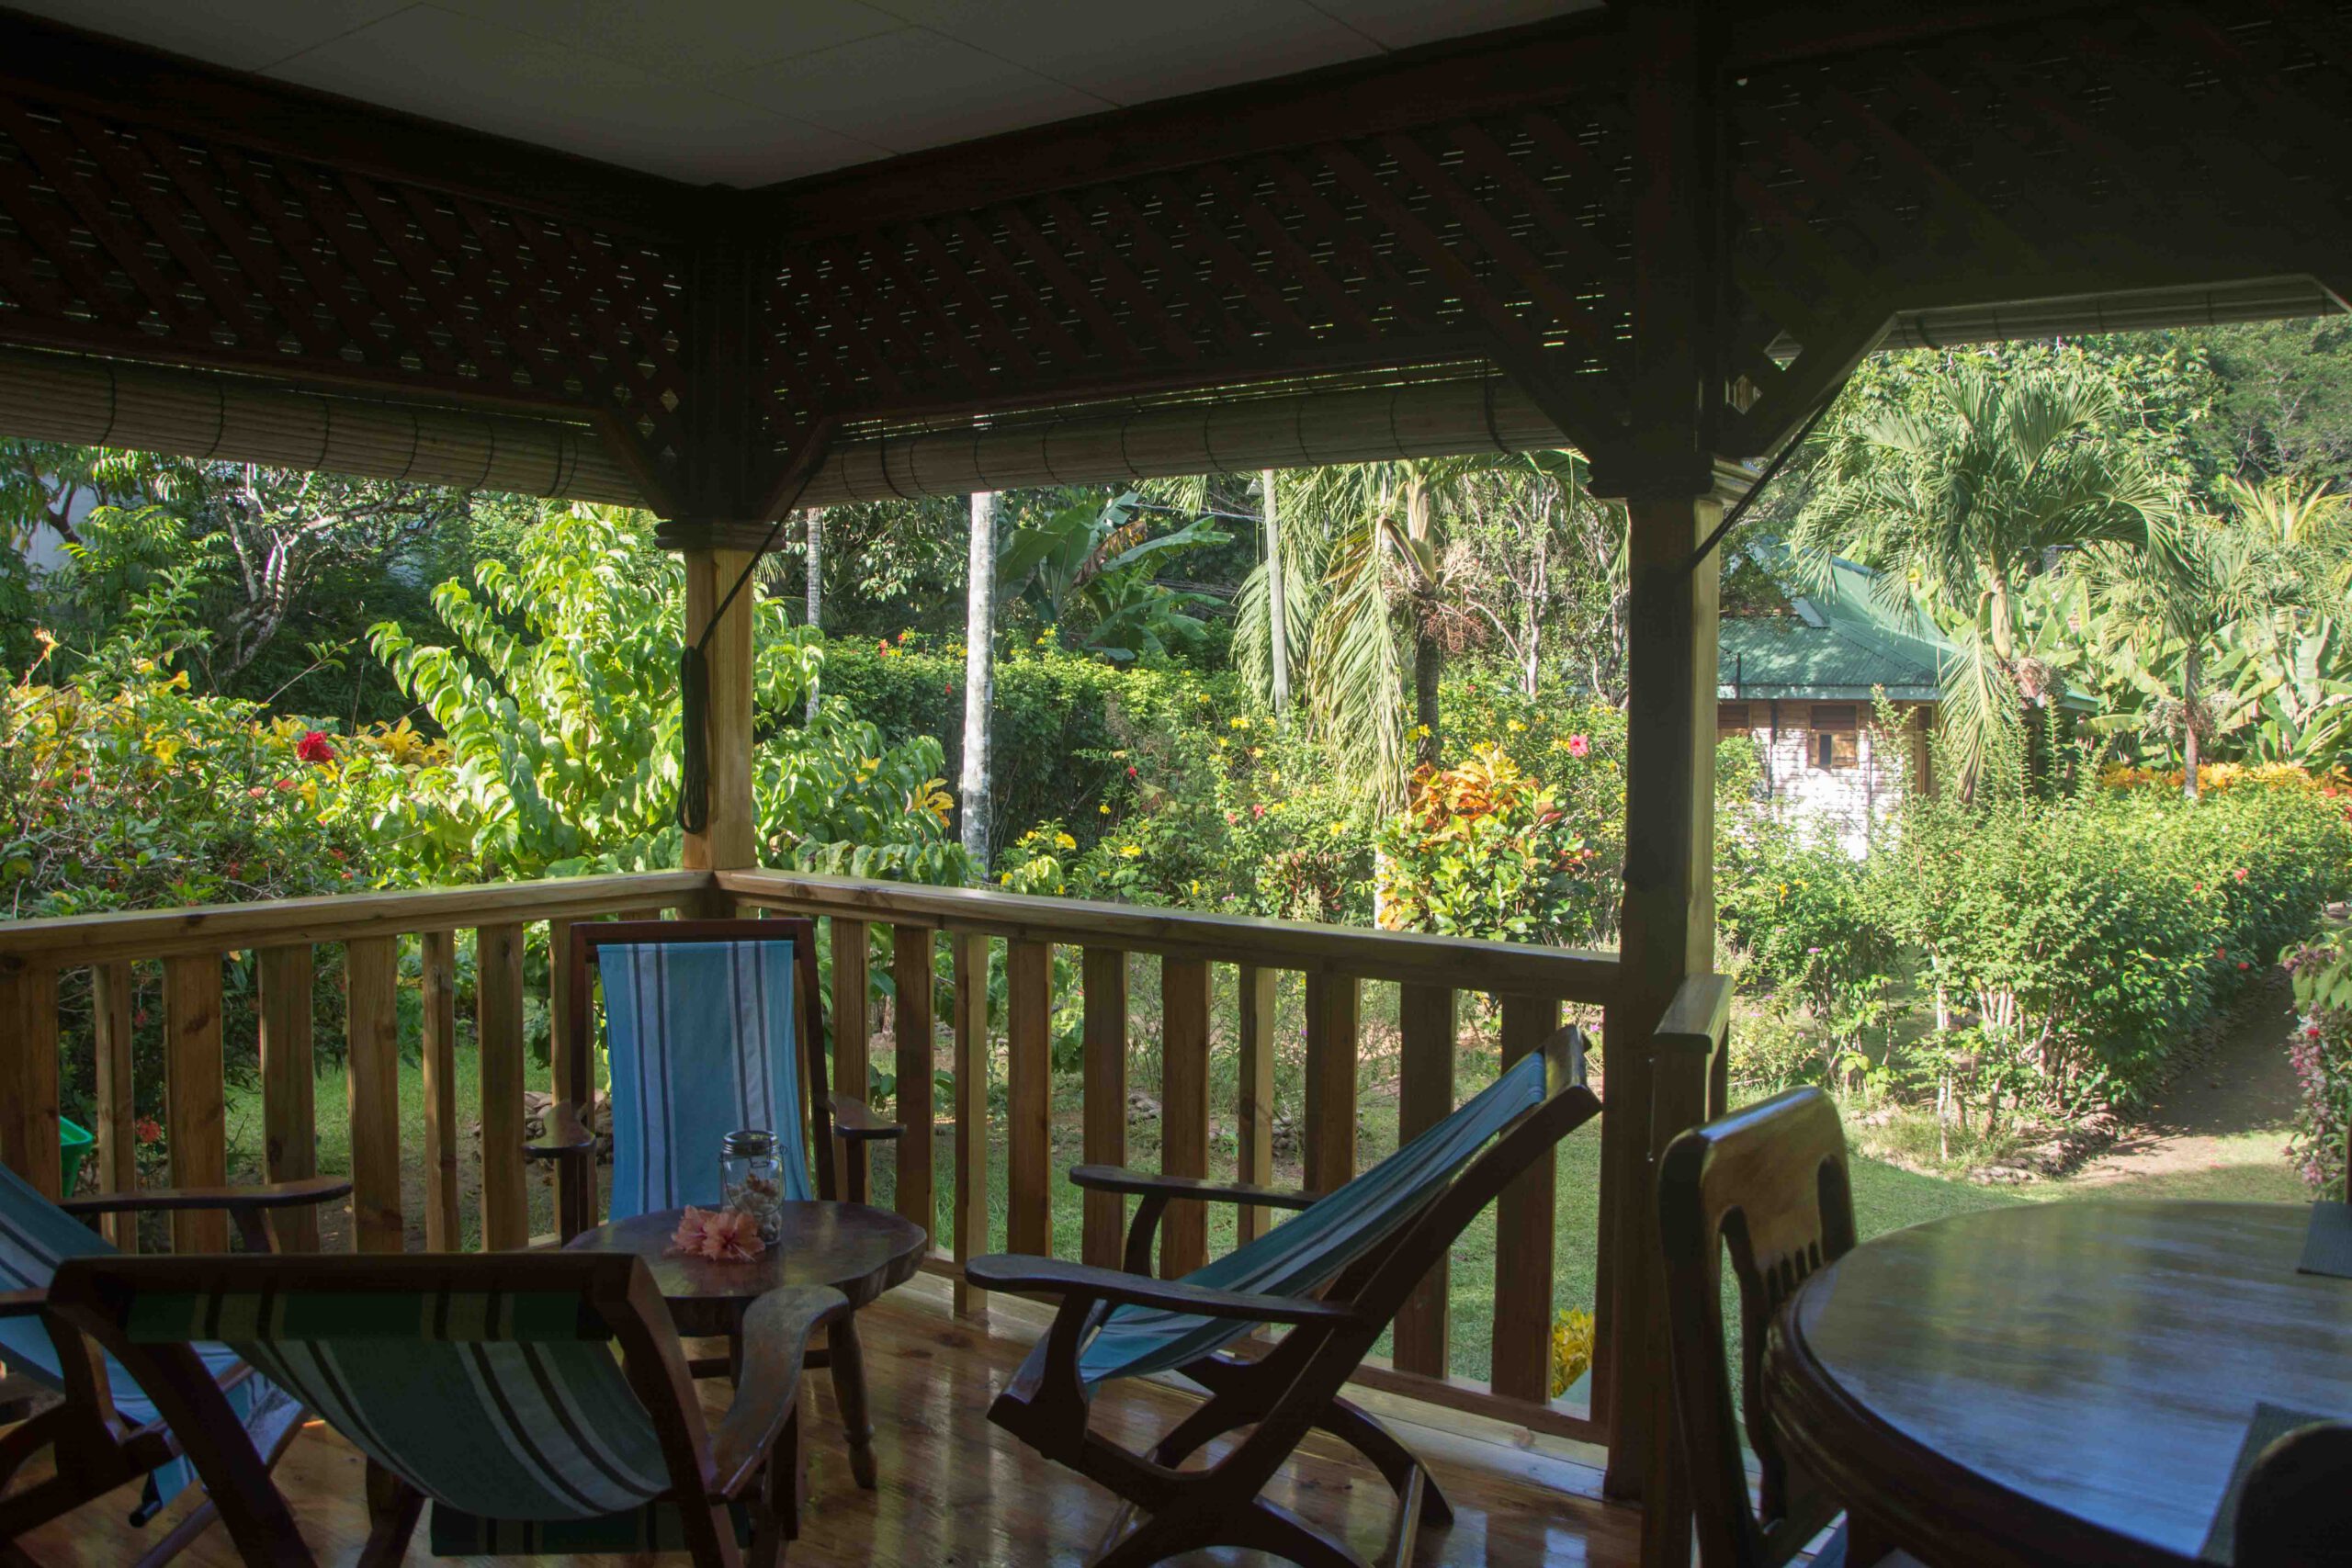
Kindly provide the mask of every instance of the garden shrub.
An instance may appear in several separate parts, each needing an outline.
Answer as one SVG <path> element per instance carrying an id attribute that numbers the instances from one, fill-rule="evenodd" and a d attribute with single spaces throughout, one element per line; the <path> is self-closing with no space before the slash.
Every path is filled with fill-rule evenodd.
<path id="1" fill-rule="evenodd" d="M 1619 870 L 1593 847 L 1548 787 L 1529 777 L 1499 747 L 1484 750 L 1458 768 L 1415 770 L 1405 811 L 1384 821 L 1375 838 L 1381 890 L 1380 924 L 1388 929 L 1555 945 L 1588 943 L 1598 935 L 1600 911 L 1611 902 L 1604 889 Z"/>
<path id="2" fill-rule="evenodd" d="M 992 757 L 995 773 L 990 842 L 1003 845 L 1036 824 L 1055 819 L 1074 826 L 1083 841 L 1094 840 L 1099 807 L 1117 795 L 1128 761 L 1113 757 L 1133 736 L 1200 722 L 1204 709 L 1224 716 L 1235 712 L 1240 700 L 1237 684 L 1229 675 L 1209 676 L 1181 663 L 1122 668 L 1063 650 L 1048 637 L 1037 642 L 1012 642 L 998 658 Z M 894 744 L 920 739 L 940 747 L 944 777 L 957 778 L 961 764 L 965 674 L 961 643 L 905 632 L 886 641 L 831 639 L 825 643 L 820 689 Z"/>
<path id="3" fill-rule="evenodd" d="M 2283 956 L 2301 1011 L 2289 1050 L 2298 1082 L 2298 1102 L 2289 1144 L 2289 1158 L 2315 1193 L 2352 1200 L 2352 1189 L 2347 1189 L 2346 1137 L 2352 1134 L 2352 937 L 2339 925 L 2310 942 L 2297 944 Z"/>
<path id="4" fill-rule="evenodd" d="M 1988 1109 L 2034 1100 L 2061 1113 L 2101 1099 L 2134 1102 L 2161 1082 L 2173 1046 L 2223 1010 L 2287 942 L 2309 931 L 2322 906 L 2352 886 L 2352 829 L 2338 801 L 2299 786 L 2226 789 L 2193 804 L 2165 789 L 2096 790 L 2059 800 L 1915 801 L 1905 808 L 1899 847 L 1879 860 L 1895 929 L 1916 943 L 1928 961 L 1927 980 L 1961 1016 L 1939 1044 Z"/>
<path id="5" fill-rule="evenodd" d="M 1801 1004 L 1836 1037 L 1853 1043 L 1892 1022 L 1892 996 L 1904 955 L 1886 919 L 1883 879 L 1870 861 L 1855 861 L 1832 837 L 1810 838 L 1769 807 L 1726 814 L 1719 822 L 1716 858 L 1717 918 L 1724 941 L 1741 956 L 1740 988 L 1752 994 L 1777 994 Z"/>

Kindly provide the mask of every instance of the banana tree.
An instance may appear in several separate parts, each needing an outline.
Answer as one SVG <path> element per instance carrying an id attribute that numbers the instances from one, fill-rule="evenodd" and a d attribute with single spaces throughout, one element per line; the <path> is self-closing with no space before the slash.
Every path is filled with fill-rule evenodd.
<path id="1" fill-rule="evenodd" d="M 1068 645 L 1116 663 L 1160 655 L 1194 643 L 1206 627 L 1198 612 L 1216 603 L 1215 596 L 1162 583 L 1158 575 L 1178 552 L 1227 541 L 1205 515 L 1159 533 L 1145 498 L 1129 491 L 1099 507 L 1088 502 L 1067 507 L 1007 531 L 996 557 L 997 580 L 1003 602 L 1019 601 Z"/>

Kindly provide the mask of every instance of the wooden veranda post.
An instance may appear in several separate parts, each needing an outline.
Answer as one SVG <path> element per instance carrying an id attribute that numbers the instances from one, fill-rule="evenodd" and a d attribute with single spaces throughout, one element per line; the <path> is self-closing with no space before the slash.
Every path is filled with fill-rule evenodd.
<path id="1" fill-rule="evenodd" d="M 741 870 L 758 863 L 752 783 L 753 671 L 753 610 L 757 586 L 747 582 L 721 615 L 705 647 L 708 696 L 704 723 L 708 764 L 707 818 L 703 831 L 686 833 L 680 863 L 687 870 Z M 684 636 L 689 646 L 702 637 L 719 604 L 754 560 L 752 550 L 689 546 L 683 550 L 686 579 Z M 732 911 L 715 908 L 703 912 L 715 918 Z"/>

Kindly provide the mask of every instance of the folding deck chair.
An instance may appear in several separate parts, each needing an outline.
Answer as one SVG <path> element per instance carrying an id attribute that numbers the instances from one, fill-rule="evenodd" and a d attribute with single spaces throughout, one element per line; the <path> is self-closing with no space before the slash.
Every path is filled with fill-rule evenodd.
<path id="1" fill-rule="evenodd" d="M 707 1426 L 665 1303 L 644 1260 L 628 1254 L 544 1253 L 308 1258 L 81 1258 L 62 1266 L 50 1295 L 51 1310 L 121 1359 L 177 1430 L 245 1562 L 259 1568 L 315 1568 L 286 1502 L 246 1442 L 201 1350 L 216 1339 L 300 1397 L 366 1455 L 371 1533 L 359 1559 L 363 1567 L 401 1562 L 425 1502 L 434 1504 L 430 1535 L 435 1555 L 687 1551 L 706 1568 L 779 1562 L 797 1518 L 797 1396 L 808 1337 L 847 1307 L 840 1293 L 825 1288 L 771 1292 L 750 1309 L 749 1352 L 733 1404 L 714 1431 Z"/>
<path id="2" fill-rule="evenodd" d="M 0 1354 L 11 1371 L 62 1393 L 63 1402 L 34 1415 L 0 1438 L 0 1543 L 5 1543 L 132 1480 L 145 1483 L 130 1521 L 144 1526 L 196 1478 L 179 1438 L 142 1383 L 113 1357 L 93 1355 L 78 1333 L 41 1315 L 56 1272 L 69 1258 L 117 1257 L 114 1247 L 74 1215 L 141 1209 L 227 1209 L 250 1249 L 266 1252 L 271 1244 L 263 1212 L 329 1201 L 351 1192 L 347 1179 L 317 1178 L 260 1186 L 195 1190 L 151 1190 L 51 1202 L 13 1172 L 0 1167 Z M 227 1420 L 265 1468 L 274 1465 L 300 1427 L 301 1403 L 254 1371 L 225 1346 L 206 1342 L 195 1352 L 227 1408 Z M 141 1559 L 141 1568 L 154 1568 L 183 1551 L 216 1517 L 209 1501 L 191 1512 Z M 20 1468 L 45 1448 L 51 1450 L 55 1472 L 31 1486 L 9 1489 Z"/>
<path id="3" fill-rule="evenodd" d="M 1544 1153 L 1600 1110 L 1583 1082 L 1583 1034 L 1571 1026 L 1395 1155 L 1327 1196 L 1092 1168 L 1071 1172 L 1079 1186 L 1142 1195 L 1121 1271 L 1035 1257 L 997 1255 L 971 1259 L 965 1271 L 975 1286 L 1060 1296 L 1056 1322 L 990 1408 L 990 1418 L 1042 1453 L 1107 1486 L 1127 1502 L 1105 1539 L 1098 1568 L 1132 1568 L 1214 1544 L 1261 1550 L 1315 1568 L 1363 1568 L 1351 1548 L 1259 1494 L 1311 1428 L 1325 1430 L 1354 1447 L 1380 1472 L 1401 1501 L 1392 1538 L 1396 1562 L 1408 1560 L 1420 1517 L 1449 1523 L 1452 1510 L 1419 1461 L 1375 1419 L 1339 1393 L 1414 1288 L 1473 1218 Z M 1268 1204 L 1297 1210 L 1298 1216 L 1177 1281 L 1146 1278 L 1153 1228 L 1170 1200 Z M 1109 1380 L 1174 1371 L 1208 1389 L 1210 1397 L 1143 1456 L 1089 1430 L 1089 1400 Z M 1255 1429 L 1205 1469 L 1176 1468 L 1208 1441 L 1247 1426 Z M 1223 1353 L 1262 1325 L 1289 1329 L 1262 1357 Z"/>

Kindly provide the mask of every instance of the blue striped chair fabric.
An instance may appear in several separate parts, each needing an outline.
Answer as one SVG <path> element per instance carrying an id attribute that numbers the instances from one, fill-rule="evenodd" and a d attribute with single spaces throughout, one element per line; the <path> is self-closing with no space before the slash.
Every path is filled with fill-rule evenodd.
<path id="1" fill-rule="evenodd" d="M 167 1344 L 218 1337 L 304 1401 L 359 1450 L 442 1506 L 506 1526 L 586 1521 L 613 1540 L 650 1529 L 641 1511 L 671 1484 L 670 1470 L 651 1418 L 629 1384 L 606 1329 L 577 1294 L 471 1292 L 422 1287 L 414 1292 L 142 1292 L 133 1303 L 124 1328 L 132 1342 Z"/>
<path id="2" fill-rule="evenodd" d="M 15 1173 L 0 1166 L 0 1289 L 48 1290 L 60 1262 L 70 1257 L 113 1256 L 116 1249 L 91 1229 L 48 1201 Z M 302 1414 L 300 1404 L 267 1378 L 251 1375 L 227 1391 L 227 1397 L 260 1453 L 268 1454 Z M 54 1343 L 39 1316 L 0 1317 L 0 1353 L 9 1368 L 62 1392 L 63 1382 Z M 131 1519 L 142 1525 L 196 1479 L 193 1465 L 183 1457 L 151 1472 Z M 157 1408 L 126 1370 L 110 1355 L 105 1359 L 110 1394 L 118 1415 L 142 1427 L 157 1418 Z M 243 1363 L 233 1349 L 218 1342 L 198 1342 L 193 1347 L 215 1380 L 229 1376 Z"/>
<path id="3" fill-rule="evenodd" d="M 1258 1294 L 1299 1295 L 1317 1291 L 1418 1215 L 1427 1200 L 1453 1179 L 1494 1135 L 1544 1100 L 1546 1064 L 1539 1052 L 1521 1060 L 1481 1092 L 1377 1165 L 1252 1241 L 1182 1278 L 1185 1283 Z M 1128 1305 L 1114 1309 L 1080 1355 L 1080 1376 L 1090 1386 L 1114 1378 L 1173 1370 L 1253 1333 L 1254 1323 Z"/>
<path id="4" fill-rule="evenodd" d="M 614 1159 L 610 1217 L 616 1220 L 689 1204 L 709 1207 L 719 1202 L 718 1150 L 725 1134 L 743 1128 L 772 1129 L 778 1136 L 787 1200 L 811 1200 L 795 996 L 795 942 L 781 938 L 742 941 L 605 943 L 595 947 L 604 988 Z"/>

